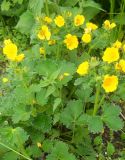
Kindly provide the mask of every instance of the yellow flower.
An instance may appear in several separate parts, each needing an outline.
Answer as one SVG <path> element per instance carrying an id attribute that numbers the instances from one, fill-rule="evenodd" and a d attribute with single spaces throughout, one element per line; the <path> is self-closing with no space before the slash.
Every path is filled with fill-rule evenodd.
<path id="1" fill-rule="evenodd" d="M 64 18 L 62 16 L 58 15 L 54 20 L 55 24 L 59 27 L 60 27 L 64 26 L 65 22 Z"/>
<path id="2" fill-rule="evenodd" d="M 7 77 L 6 79 L 5 76 L 2 80 L 3 83 L 7 83 L 9 81 Z"/>
<path id="3" fill-rule="evenodd" d="M 48 44 L 50 45 L 54 45 L 56 42 L 56 40 L 49 40 Z"/>
<path id="4" fill-rule="evenodd" d="M 59 76 L 59 79 L 60 81 L 64 79 L 64 77 L 66 77 L 70 75 L 69 73 L 65 72 L 65 73 Z"/>
<path id="5" fill-rule="evenodd" d="M 105 20 L 104 23 L 104 27 L 107 29 L 111 28 L 110 27 L 110 21 L 109 20 Z"/>
<path id="6" fill-rule="evenodd" d="M 7 45 L 13 42 L 9 39 L 5 39 L 7 40 L 4 40 L 4 45 Z"/>
<path id="7" fill-rule="evenodd" d="M 115 68 L 117 70 L 121 71 L 125 73 L 125 60 L 122 59 L 118 62 L 120 63 L 116 63 Z"/>
<path id="8" fill-rule="evenodd" d="M 113 47 L 118 48 L 118 49 L 121 48 L 122 44 L 121 42 L 117 40 L 113 45 Z"/>
<path id="9" fill-rule="evenodd" d="M 83 24 L 85 20 L 85 17 L 82 15 L 76 15 L 74 18 L 74 22 L 75 26 L 79 26 Z"/>
<path id="10" fill-rule="evenodd" d="M 5 54 L 8 59 L 14 61 L 16 59 L 17 53 L 17 46 L 13 43 L 8 41 L 7 43 L 7 41 L 5 42 L 6 44 L 3 49 L 3 53 Z"/>
<path id="11" fill-rule="evenodd" d="M 86 27 L 90 30 L 95 30 L 99 27 L 98 26 L 91 22 L 90 22 L 86 24 Z"/>
<path id="12" fill-rule="evenodd" d="M 76 72 L 80 75 L 82 76 L 88 74 L 89 67 L 89 63 L 86 61 L 82 63 L 78 66 L 78 67 Z"/>
<path id="13" fill-rule="evenodd" d="M 115 26 L 116 28 L 116 24 L 114 23 L 110 23 L 110 21 L 109 20 L 105 20 L 104 23 L 104 28 L 108 30 L 110 30 L 114 28 Z"/>
<path id="14" fill-rule="evenodd" d="M 64 76 L 69 76 L 70 74 L 66 72 L 65 71 Z"/>
<path id="15" fill-rule="evenodd" d="M 45 50 L 44 47 L 41 47 L 40 50 L 40 54 L 44 55 L 45 54 Z"/>
<path id="16" fill-rule="evenodd" d="M 104 52 L 103 58 L 102 56 L 103 61 L 110 63 L 111 63 L 118 60 L 119 58 L 119 53 L 117 48 L 112 47 L 110 48 L 106 48 L 106 50 Z"/>
<path id="17" fill-rule="evenodd" d="M 90 43 L 91 41 L 91 34 L 87 33 L 86 33 L 84 35 L 83 33 L 82 40 L 84 43 Z"/>
<path id="18" fill-rule="evenodd" d="M 45 18 L 44 16 L 44 21 L 49 24 L 53 21 L 52 20 L 51 18 L 46 16 Z"/>
<path id="19" fill-rule="evenodd" d="M 25 55 L 23 53 L 16 56 L 16 61 L 19 62 L 20 62 L 24 59 Z"/>
<path id="20" fill-rule="evenodd" d="M 110 28 L 112 29 L 116 27 L 116 24 L 115 23 L 111 23 Z"/>
<path id="21" fill-rule="evenodd" d="M 72 50 L 78 47 L 78 39 L 75 35 L 67 34 L 65 39 L 64 42 L 69 50 Z"/>
<path id="22" fill-rule="evenodd" d="M 104 88 L 105 92 L 106 92 L 109 93 L 107 92 L 112 92 L 116 90 L 118 85 L 118 77 L 113 75 L 112 76 L 106 75 L 105 74 L 102 86 Z"/>
<path id="23" fill-rule="evenodd" d="M 38 33 L 38 35 L 37 35 L 39 39 L 43 40 L 47 39 L 45 40 L 50 40 L 51 34 L 51 33 L 46 25 L 43 25 Z"/>
<path id="24" fill-rule="evenodd" d="M 37 147 L 40 148 L 42 147 L 42 144 L 38 142 L 37 143 Z"/>

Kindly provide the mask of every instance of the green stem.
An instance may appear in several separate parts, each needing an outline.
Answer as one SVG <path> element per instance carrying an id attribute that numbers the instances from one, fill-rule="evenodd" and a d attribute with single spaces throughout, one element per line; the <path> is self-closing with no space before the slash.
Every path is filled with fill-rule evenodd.
<path id="1" fill-rule="evenodd" d="M 102 98 L 99 103 L 98 107 L 99 109 L 102 104 L 104 100 L 106 95 L 104 94 Z"/>
<path id="2" fill-rule="evenodd" d="M 122 0 L 120 8 L 120 16 L 122 17 L 124 13 L 125 7 L 125 0 Z M 118 35 L 122 36 L 121 35 L 121 33 L 120 35 L 123 25 L 121 24 L 120 23 L 118 31 Z"/>
<path id="3" fill-rule="evenodd" d="M 48 0 L 45 0 L 46 13 L 47 16 L 49 16 L 49 11 L 48 4 Z"/>
<path id="4" fill-rule="evenodd" d="M 110 0 L 110 19 L 114 18 L 113 17 L 113 16 L 115 5 L 114 1 L 115 2 L 114 0 Z"/>
<path id="5" fill-rule="evenodd" d="M 22 154 L 11 148 L 4 144 L 5 143 L 0 142 L 0 146 L 1 145 L 6 148 L 10 150 L 24 158 L 28 160 L 32 160 L 33 159 L 29 158 Z"/>
<path id="6" fill-rule="evenodd" d="M 56 58 L 59 59 L 60 57 L 60 45 L 58 43 L 56 54 Z"/>
<path id="7" fill-rule="evenodd" d="M 96 91 L 95 100 L 94 106 L 93 115 L 97 115 L 96 114 L 98 110 L 98 105 L 99 99 L 100 89 L 100 85 L 97 85 Z"/>
<path id="8" fill-rule="evenodd" d="M 72 140 L 72 144 L 74 140 L 75 130 L 75 123 L 74 121 L 73 127 Z"/>

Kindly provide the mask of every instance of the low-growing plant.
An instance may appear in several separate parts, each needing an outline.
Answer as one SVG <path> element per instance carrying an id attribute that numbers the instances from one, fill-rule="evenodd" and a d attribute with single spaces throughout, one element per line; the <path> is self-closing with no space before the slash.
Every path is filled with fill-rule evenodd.
<path id="1" fill-rule="evenodd" d="M 113 158 L 121 158 L 125 155 L 122 149 L 115 151 L 115 146 L 113 142 L 115 133 L 122 131 L 124 125 L 123 121 L 124 119 L 123 110 L 125 85 L 124 81 L 125 65 L 125 46 L 122 42 L 118 41 L 115 35 L 115 31 L 117 27 L 115 23 L 106 19 L 101 27 L 91 22 L 75 8 L 73 12 L 63 9 L 61 15 L 53 15 L 49 17 L 44 14 L 36 17 L 36 20 L 32 19 L 29 11 L 26 12 L 27 17 L 23 16 L 17 25 L 18 29 L 22 29 L 23 33 L 28 32 L 31 36 L 31 41 L 29 46 L 24 50 L 13 41 L 9 39 L 5 39 L 3 43 L 3 54 L 7 64 L 6 70 L 2 76 L 0 95 L 0 140 L 1 150 L 0 154 L 3 159 L 9 160 L 26 159 L 31 160 L 35 159 L 58 160 L 93 160 L 98 159 L 102 160 Z M 21 28 L 21 20 L 29 17 L 29 21 L 34 23 L 33 27 L 31 26 L 24 26 Z M 109 135 L 109 139 L 104 139 L 105 134 Z"/>

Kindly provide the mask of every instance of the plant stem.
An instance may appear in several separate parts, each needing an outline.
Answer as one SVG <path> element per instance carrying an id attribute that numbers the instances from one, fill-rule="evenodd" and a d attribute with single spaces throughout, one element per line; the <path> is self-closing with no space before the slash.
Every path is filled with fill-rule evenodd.
<path id="1" fill-rule="evenodd" d="M 98 108 L 99 109 L 102 104 L 104 100 L 106 95 L 104 94 L 102 98 L 99 103 Z"/>
<path id="2" fill-rule="evenodd" d="M 48 0 L 45 0 L 46 13 L 47 16 L 49 16 L 49 11 L 48 4 Z"/>
<path id="3" fill-rule="evenodd" d="M 75 123 L 74 121 L 73 127 L 72 140 L 72 144 L 74 140 L 75 130 Z"/>
<path id="4" fill-rule="evenodd" d="M 24 158 L 28 160 L 32 160 L 33 159 L 29 158 L 22 154 L 11 148 L 4 144 L 5 143 L 0 142 L 0 146 L 1 145 L 6 148 L 10 150 Z"/>
<path id="5" fill-rule="evenodd" d="M 98 105 L 99 99 L 100 89 L 100 85 L 97 85 L 96 91 L 95 100 L 94 106 L 93 115 L 97 115 L 96 114 L 98 110 Z"/>
<path id="6" fill-rule="evenodd" d="M 125 7 L 125 0 L 122 0 L 120 8 L 120 16 L 122 17 L 124 13 Z M 122 24 L 121 24 L 120 23 L 118 31 L 118 35 L 122 35 L 120 34 L 123 26 Z M 120 36 L 120 38 L 121 38 L 121 37 Z"/>
<path id="7" fill-rule="evenodd" d="M 114 10 L 115 6 L 115 1 L 114 0 L 110 0 L 110 19 L 114 18 L 113 17 Z"/>
<path id="8" fill-rule="evenodd" d="M 56 59 L 59 59 L 60 57 L 60 45 L 58 43 L 56 54 Z"/>

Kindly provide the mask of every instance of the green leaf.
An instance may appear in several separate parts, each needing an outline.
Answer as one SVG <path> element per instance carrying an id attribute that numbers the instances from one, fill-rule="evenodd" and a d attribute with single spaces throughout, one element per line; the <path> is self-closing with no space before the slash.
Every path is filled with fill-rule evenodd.
<path id="1" fill-rule="evenodd" d="M 51 14 L 55 13 L 54 14 L 56 13 L 59 14 L 61 13 L 59 5 L 57 3 L 50 1 L 49 0 L 48 6 L 50 15 Z M 45 13 L 45 8 L 44 11 Z"/>
<path id="2" fill-rule="evenodd" d="M 60 104 L 62 100 L 60 99 L 62 98 L 56 98 L 54 102 L 53 109 L 53 113 L 55 111 Z"/>
<path id="3" fill-rule="evenodd" d="M 61 61 L 59 64 L 61 67 L 61 74 L 66 73 L 64 72 L 71 74 L 69 75 L 73 75 L 76 71 L 76 65 L 75 67 L 74 63 L 69 62 L 65 61 Z"/>
<path id="4" fill-rule="evenodd" d="M 82 99 L 84 103 L 89 102 L 91 97 L 91 95 L 93 91 L 93 90 L 87 83 L 86 85 L 87 82 L 87 81 L 81 84 L 83 84 L 83 85 L 79 87 L 81 88 L 77 89 L 75 93 L 79 99 L 80 97 L 81 101 Z M 85 93 L 86 93 L 86 94 L 85 95 Z"/>
<path id="5" fill-rule="evenodd" d="M 61 122 L 68 127 L 76 123 L 77 121 L 77 120 L 81 114 L 83 110 L 83 108 L 82 101 L 78 100 L 73 100 L 69 102 L 64 110 L 61 114 Z"/>
<path id="6" fill-rule="evenodd" d="M 59 68 L 57 71 L 53 72 L 49 78 L 50 82 L 56 79 L 58 76 L 61 70 Z"/>
<path id="7" fill-rule="evenodd" d="M 74 83 L 75 86 L 77 86 L 81 84 L 82 82 L 83 84 L 83 78 L 77 78 Z"/>
<path id="8" fill-rule="evenodd" d="M 125 23 L 125 13 L 122 13 L 118 14 L 116 17 L 115 15 L 114 21 L 119 24 L 122 25 L 124 25 Z"/>
<path id="9" fill-rule="evenodd" d="M 90 116 L 86 114 L 82 114 L 78 119 L 76 123 L 77 125 L 81 125 L 84 126 L 88 124 L 88 119 L 89 121 Z"/>
<path id="10" fill-rule="evenodd" d="M 101 27 L 100 30 L 99 28 L 95 34 L 95 39 L 93 39 L 92 43 L 92 47 L 89 48 L 94 49 L 92 48 L 96 49 L 103 49 L 107 46 L 110 45 L 111 41 L 111 38 L 109 38 L 109 34 L 111 37 L 111 33 L 107 32 L 105 32 Z"/>
<path id="11" fill-rule="evenodd" d="M 105 105 L 103 108 L 103 113 L 104 111 L 102 118 L 102 119 L 106 124 L 109 128 L 115 131 L 119 130 L 123 128 L 124 124 L 122 120 L 119 116 L 121 111 L 120 107 L 113 105 L 115 106 L 111 106 Z"/>
<path id="12" fill-rule="evenodd" d="M 83 13 L 87 20 L 90 20 L 91 19 L 101 11 L 105 11 L 101 8 L 100 4 L 95 2 L 96 1 L 90 0 L 84 0 L 81 2 L 81 6 L 83 9 Z M 91 13 L 90 11 L 91 9 Z"/>
<path id="13" fill-rule="evenodd" d="M 51 140 L 48 139 L 44 140 L 44 141 L 42 145 L 44 147 L 42 147 L 44 151 L 45 152 L 49 152 L 47 153 L 51 152 L 51 151 L 53 148 L 53 142 Z"/>
<path id="14" fill-rule="evenodd" d="M 16 26 L 16 30 L 17 29 L 22 33 L 28 35 L 26 34 L 30 34 L 32 28 L 35 22 L 35 21 L 31 12 L 29 11 L 24 12 L 22 15 L 21 15 L 19 20 Z"/>
<path id="15" fill-rule="evenodd" d="M 18 155 L 13 152 L 8 152 L 3 156 L 2 160 L 16 160 L 20 157 Z"/>
<path id="16" fill-rule="evenodd" d="M 31 92 L 40 92 L 41 88 L 41 85 L 39 84 L 33 84 L 29 87 Z"/>
<path id="17" fill-rule="evenodd" d="M 97 136 L 96 138 L 95 136 L 94 143 L 96 145 L 101 145 L 102 143 L 102 137 L 101 136 Z"/>
<path id="18" fill-rule="evenodd" d="M 14 110 L 14 113 L 12 117 L 12 119 L 14 123 L 18 123 L 20 121 L 27 121 L 30 117 L 31 111 L 27 111 L 26 106 L 22 105 L 21 105 L 14 107 L 13 112 Z"/>
<path id="19" fill-rule="evenodd" d="M 64 76 L 62 80 L 58 80 L 60 81 L 58 83 L 61 85 L 67 85 L 67 84 L 71 79 L 72 81 L 73 75 L 76 71 L 76 65 L 75 67 L 74 63 L 63 61 L 62 60 L 59 64 L 59 65 L 61 69 L 60 75 L 61 77 L 64 73 L 68 73 L 70 75 L 68 76 Z"/>
<path id="20" fill-rule="evenodd" d="M 44 0 L 34 0 L 36 1 L 32 0 L 29 0 L 29 8 L 35 16 L 39 16 L 41 13 L 41 11 L 44 6 Z"/>
<path id="21" fill-rule="evenodd" d="M 115 153 L 115 148 L 112 143 L 109 142 L 107 146 L 107 151 L 108 155 L 111 155 L 109 156 L 113 155 L 114 151 Z"/>
<path id="22" fill-rule="evenodd" d="M 38 61 L 38 63 L 35 69 L 36 72 L 40 75 L 42 75 L 48 77 L 49 75 L 49 78 L 51 74 L 52 76 L 52 73 L 56 72 L 58 67 L 56 63 L 54 63 L 56 62 L 50 59 L 46 59 L 48 60 L 42 60 Z"/>
<path id="23" fill-rule="evenodd" d="M 26 149 L 26 150 L 28 154 L 29 155 L 34 157 L 35 158 L 42 156 L 41 155 L 41 150 L 36 146 L 38 145 L 31 145 L 27 148 Z"/>
<path id="24" fill-rule="evenodd" d="M 89 7 L 96 8 L 96 9 L 104 11 L 101 7 L 101 5 L 100 4 L 95 2 L 96 1 L 90 0 L 83 0 L 83 8 Z"/>
<path id="25" fill-rule="evenodd" d="M 80 0 L 73 0 L 71 1 L 67 0 L 69 1 L 64 1 L 63 4 L 65 6 L 71 6 L 72 7 L 76 5 L 79 1 Z"/>
<path id="26" fill-rule="evenodd" d="M 9 1 L 3 0 L 2 4 L 1 5 L 1 10 L 4 11 L 8 11 L 10 8 L 11 3 Z"/>
<path id="27" fill-rule="evenodd" d="M 33 127 L 45 133 L 45 132 L 49 132 L 51 129 L 51 123 L 52 121 L 51 116 L 44 114 L 40 114 L 34 119 L 33 123 Z"/>
<path id="28" fill-rule="evenodd" d="M 46 89 L 45 88 L 41 88 L 41 91 L 36 93 L 36 99 L 38 104 L 43 106 L 44 105 L 47 103 L 48 99 L 47 97 L 46 99 Z"/>
<path id="29" fill-rule="evenodd" d="M 47 157 L 47 160 L 76 160 L 75 156 L 72 154 L 68 152 L 68 145 L 63 142 L 59 141 L 61 142 L 57 142 L 53 148 L 51 154 L 50 153 Z"/>
<path id="30" fill-rule="evenodd" d="M 48 98 L 55 90 L 56 89 L 55 86 L 49 86 L 47 89 L 46 93 L 45 98 Z"/>
<path id="31" fill-rule="evenodd" d="M 116 92 L 116 96 L 120 99 L 118 100 L 123 99 L 124 101 L 125 97 L 125 93 L 124 95 L 125 89 L 125 85 L 124 81 L 122 81 L 117 91 Z"/>
<path id="32" fill-rule="evenodd" d="M 103 131 L 103 123 L 100 116 L 92 116 L 94 117 L 90 117 L 88 120 L 88 128 L 90 132 L 94 133 L 98 133 Z"/>
<path id="33" fill-rule="evenodd" d="M 28 136 L 26 132 L 25 132 L 23 128 L 17 127 L 18 128 L 5 127 L 7 128 L 2 128 L 1 131 L 0 138 L 5 144 L 5 141 L 7 145 L 8 144 L 13 147 L 15 147 L 15 144 L 20 147 L 20 143 L 22 146 L 28 138 Z"/>
<path id="34" fill-rule="evenodd" d="M 13 4 L 14 3 L 22 4 L 23 2 L 23 0 L 13 0 Z"/>
<path id="35" fill-rule="evenodd" d="M 27 88 L 23 86 L 25 85 L 20 85 L 18 86 L 14 89 L 13 94 L 14 99 L 13 100 L 15 101 L 16 105 L 21 103 L 22 104 L 30 104 L 28 103 L 32 104 L 31 103 L 34 98 L 34 93 L 33 95 L 32 90 L 29 89 L 31 88 Z"/>

